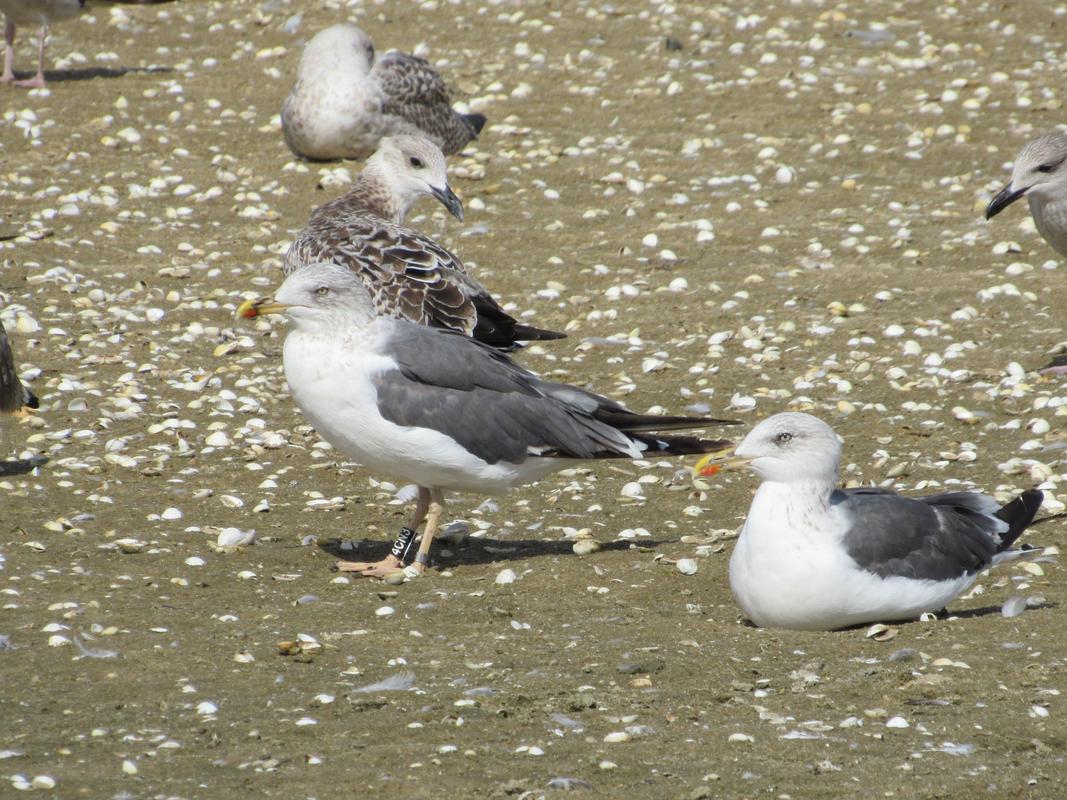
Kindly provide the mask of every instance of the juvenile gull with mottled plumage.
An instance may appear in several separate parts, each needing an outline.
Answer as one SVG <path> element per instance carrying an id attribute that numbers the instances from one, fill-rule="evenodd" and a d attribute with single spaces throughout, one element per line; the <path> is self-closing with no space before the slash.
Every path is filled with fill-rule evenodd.
<path id="1" fill-rule="evenodd" d="M 1011 181 L 988 203 L 985 218 L 990 219 L 1020 198 L 1026 197 L 1034 223 L 1042 237 L 1062 256 L 1067 256 L 1067 132 L 1053 132 L 1039 137 L 1026 144 L 1015 159 Z"/>
<path id="2" fill-rule="evenodd" d="M 422 573 L 444 506 L 444 493 L 451 490 L 494 494 L 537 480 L 580 459 L 631 458 L 701 453 L 728 446 L 728 442 L 652 432 L 700 428 L 726 421 L 713 419 L 640 415 L 611 400 L 573 386 L 545 381 L 515 364 L 504 354 L 463 335 L 377 315 L 364 283 L 351 271 L 335 264 L 314 264 L 290 275 L 273 298 L 244 302 L 236 313 L 247 318 L 269 313 L 284 313 L 292 324 L 285 341 L 283 355 L 286 379 L 296 402 L 317 432 L 340 452 L 372 470 L 419 485 L 416 511 L 390 556 L 377 563 L 341 563 L 341 568 L 373 576 L 393 573 L 403 566 L 407 547 L 425 517 L 426 527 L 416 560 L 405 570 L 409 578 Z"/>
<path id="3" fill-rule="evenodd" d="M 462 114 L 452 109 L 450 91 L 438 73 L 422 58 L 393 51 L 376 60 L 373 45 L 368 35 L 355 25 L 345 23 L 332 26 L 316 34 L 307 44 L 300 59 L 296 81 L 283 106 L 281 117 L 284 139 L 295 154 L 311 159 L 365 158 L 375 151 L 381 137 L 398 134 L 418 134 L 428 137 L 448 155 L 459 151 L 479 134 L 486 120 L 482 114 Z"/>
<path id="4" fill-rule="evenodd" d="M 286 275 L 310 263 L 331 262 L 350 268 L 365 283 L 379 315 L 401 317 L 424 325 L 458 331 L 500 349 L 509 349 L 524 341 L 562 338 L 563 334 L 524 325 L 506 313 L 483 286 L 466 272 L 461 259 L 428 237 L 402 224 L 411 206 L 422 196 L 436 197 L 457 219 L 463 219 L 462 205 L 448 183 L 444 157 L 435 144 L 422 137 L 400 136 L 385 138 L 346 194 L 317 208 L 286 254 L 284 268 Z"/>
<path id="5" fill-rule="evenodd" d="M 729 563 L 730 588 L 743 612 L 758 626 L 810 630 L 830 630 L 868 622 L 913 619 L 925 612 L 940 610 L 975 581 L 980 571 L 1026 553 L 1011 546 L 1032 522 L 1044 499 L 1041 490 L 1028 490 L 1002 508 L 991 496 L 965 491 L 911 499 L 880 488 L 836 489 L 842 442 L 828 425 L 805 413 L 782 413 L 764 420 L 747 435 L 730 457 L 708 456 L 696 464 L 696 474 L 713 474 L 725 466 L 749 465 L 762 479 Z"/>
<path id="6" fill-rule="evenodd" d="M 1067 132 L 1053 132 L 1038 137 L 1025 145 L 1015 159 L 1011 180 L 989 203 L 986 210 L 986 220 L 990 219 L 1021 198 L 1026 197 L 1035 226 L 1046 242 L 1062 256 L 1067 256 Z M 1047 365 L 1039 370 L 1046 374 L 1061 374 L 1067 372 L 1067 355 L 1059 354 Z"/>

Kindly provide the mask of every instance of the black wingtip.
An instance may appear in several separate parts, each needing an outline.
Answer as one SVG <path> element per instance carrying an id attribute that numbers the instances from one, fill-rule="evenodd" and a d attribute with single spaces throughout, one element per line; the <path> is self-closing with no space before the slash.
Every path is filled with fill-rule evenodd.
<path id="1" fill-rule="evenodd" d="M 513 338 L 519 341 L 540 341 L 555 340 L 567 338 L 567 334 L 560 332 L 533 327 L 519 324 L 515 326 L 513 332 Z"/>
<path id="2" fill-rule="evenodd" d="M 23 405 L 31 409 L 38 409 L 40 404 L 37 396 L 27 387 L 23 386 L 24 392 L 24 401 Z"/>
<path id="3" fill-rule="evenodd" d="M 708 440 L 697 437 L 673 435 L 659 436 L 652 434 L 638 434 L 633 437 L 648 446 L 647 454 L 674 455 L 678 456 L 689 455 L 701 455 L 714 452 L 720 452 L 735 445 L 732 441 L 723 439 L 717 440 Z"/>
<path id="4" fill-rule="evenodd" d="M 1024 492 L 1020 495 L 997 511 L 995 515 L 1009 525 L 1009 530 L 1001 536 L 1001 551 L 1009 548 L 1030 525 L 1042 505 L 1043 499 L 1043 491 L 1036 489 L 1032 489 Z"/>
<path id="5" fill-rule="evenodd" d="M 473 129 L 476 136 L 480 134 L 487 121 L 486 116 L 480 113 L 471 113 L 463 115 Z"/>

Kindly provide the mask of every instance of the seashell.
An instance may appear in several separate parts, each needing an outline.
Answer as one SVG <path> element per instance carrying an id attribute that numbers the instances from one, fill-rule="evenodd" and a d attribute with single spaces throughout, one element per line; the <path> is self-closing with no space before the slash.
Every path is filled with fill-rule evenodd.
<path id="1" fill-rule="evenodd" d="M 675 566 L 678 571 L 684 575 L 693 575 L 697 573 L 699 566 L 696 560 L 688 558 L 682 558 L 676 562 Z"/>
<path id="2" fill-rule="evenodd" d="M 876 641 L 889 641 L 897 636 L 898 630 L 882 623 L 878 623 L 869 627 L 865 634 L 865 638 L 873 639 Z"/>
<path id="3" fill-rule="evenodd" d="M 137 539 L 131 538 L 121 538 L 115 541 L 115 545 L 124 553 L 130 554 L 142 552 L 146 548 L 146 543 Z"/>
<path id="4" fill-rule="evenodd" d="M 514 570 L 508 568 L 500 571 L 495 578 L 494 582 L 499 585 L 507 585 L 513 583 L 517 580 L 517 575 Z"/>
<path id="5" fill-rule="evenodd" d="M 1004 602 L 1002 606 L 1001 613 L 1004 618 L 1012 618 L 1022 614 L 1027 606 L 1027 599 L 1022 595 L 1014 595 Z"/>
<path id="6" fill-rule="evenodd" d="M 244 505 L 244 501 L 236 496 L 230 495 L 222 495 L 220 498 L 221 502 L 228 508 L 242 508 Z"/>
<path id="7" fill-rule="evenodd" d="M 630 741 L 632 737 L 630 734 L 624 731 L 615 731 L 604 736 L 603 741 L 606 743 L 621 743 Z"/>
<path id="8" fill-rule="evenodd" d="M 221 548 L 234 548 L 244 546 L 252 543 L 255 538 L 256 534 L 254 529 L 244 530 L 234 527 L 222 528 L 217 537 L 217 545 Z"/>
<path id="9" fill-rule="evenodd" d="M 382 582 L 388 585 L 400 585 L 404 583 L 407 578 L 403 570 L 396 570 L 396 571 L 389 573 L 382 577 Z M 392 609 L 390 608 L 388 613 L 392 613 Z M 380 608 L 379 612 L 383 611 Z M 380 612 L 378 616 L 382 615 Z"/>

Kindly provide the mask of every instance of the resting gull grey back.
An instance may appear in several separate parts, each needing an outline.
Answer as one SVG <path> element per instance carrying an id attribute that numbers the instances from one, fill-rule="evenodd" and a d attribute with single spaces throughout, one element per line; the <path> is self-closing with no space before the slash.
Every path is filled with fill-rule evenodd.
<path id="1" fill-rule="evenodd" d="M 1041 505 L 1042 493 L 1036 490 L 1027 491 L 1003 507 L 990 497 L 976 492 L 957 492 L 912 499 L 881 488 L 837 489 L 831 497 L 831 505 L 837 505 L 849 515 L 851 525 L 843 541 L 849 556 L 862 568 L 884 578 L 896 576 L 922 580 L 945 581 L 976 573 L 996 563 L 998 554 L 1006 552 L 1032 521 Z"/>

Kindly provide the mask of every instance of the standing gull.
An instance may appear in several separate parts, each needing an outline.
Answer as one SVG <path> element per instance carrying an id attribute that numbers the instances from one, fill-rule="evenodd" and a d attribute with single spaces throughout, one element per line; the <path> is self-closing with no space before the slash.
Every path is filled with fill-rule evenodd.
<path id="1" fill-rule="evenodd" d="M 4 326 L 0 322 L 0 413 L 22 415 L 25 408 L 36 409 L 39 405 L 38 399 L 31 390 L 22 383 L 18 376 Z M 7 461 L 0 461 L 0 476 L 25 473 L 45 463 L 47 459 L 38 456 L 30 459 Z"/>
<path id="2" fill-rule="evenodd" d="M 45 48 L 49 24 L 75 16 L 85 5 L 85 0 L 0 0 L 0 10 L 5 14 L 5 55 L 3 72 L 0 76 L 0 83 L 10 83 L 15 86 L 26 88 L 40 88 L 46 85 L 44 73 Z M 14 47 L 16 26 L 39 25 L 38 42 L 38 69 L 34 77 L 21 81 L 15 80 L 14 69 Z"/>
<path id="3" fill-rule="evenodd" d="M 1062 256 L 1067 256 L 1067 146 L 1067 133 L 1055 132 L 1040 136 L 1025 145 L 1015 159 L 1011 181 L 992 200 L 986 208 L 986 219 L 990 219 L 1024 195 L 1027 199 L 1033 220 L 1042 237 Z"/>
<path id="4" fill-rule="evenodd" d="M 413 203 L 422 195 L 437 198 L 458 220 L 463 218 L 462 206 L 448 183 L 444 158 L 438 147 L 424 137 L 398 136 L 385 138 L 346 194 L 317 208 L 286 254 L 284 268 L 287 275 L 311 263 L 332 262 L 352 270 L 365 284 L 378 314 L 405 318 L 423 325 L 457 331 L 498 348 L 511 349 L 523 341 L 563 338 L 564 334 L 523 325 L 504 311 L 484 287 L 468 274 L 459 258 L 429 238 L 401 224 Z"/>
<path id="5" fill-rule="evenodd" d="M 881 488 L 836 489 L 842 442 L 828 425 L 807 413 L 781 413 L 764 420 L 752 430 L 730 456 L 705 456 L 694 468 L 698 475 L 713 475 L 722 467 L 747 465 L 762 478 L 731 559 L 729 571 L 731 589 L 741 609 L 757 626 L 806 630 L 830 630 L 868 622 L 914 619 L 924 612 L 940 610 L 975 581 L 979 571 L 1020 556 L 1027 551 L 1009 548 L 1031 523 L 1043 500 L 1042 491 L 1029 490 L 1002 507 L 990 496 L 967 491 L 911 499 Z"/>
<path id="6" fill-rule="evenodd" d="M 373 44 L 366 33 L 353 24 L 337 24 L 317 33 L 306 45 L 299 63 L 296 81 L 283 106 L 281 117 L 284 139 L 294 154 L 310 159 L 365 158 L 375 151 L 381 137 L 401 133 L 426 135 L 448 155 L 459 151 L 479 134 L 486 120 L 482 114 L 462 114 L 452 110 L 450 92 L 440 76 L 425 59 L 393 51 L 376 60 Z"/>
<path id="7" fill-rule="evenodd" d="M 609 399 L 572 386 L 545 381 L 515 364 L 504 354 L 455 332 L 431 329 L 406 320 L 377 316 L 365 284 L 351 271 L 335 264 L 313 264 L 290 275 L 274 297 L 244 302 L 236 312 L 241 318 L 281 312 L 293 323 L 282 350 L 286 380 L 296 402 L 317 432 L 337 450 L 373 470 L 419 485 L 414 514 L 387 558 L 375 563 L 340 562 L 341 569 L 379 577 L 403 570 L 409 579 L 422 573 L 444 508 L 446 490 L 497 494 L 569 466 L 576 459 L 623 458 L 701 453 L 723 449 L 729 442 L 656 434 L 651 431 L 706 427 L 724 420 L 639 415 Z M 404 568 L 405 553 L 425 517 L 426 525 L 415 562 Z"/>
<path id="8" fill-rule="evenodd" d="M 1054 132 L 1039 137 L 1026 144 L 1015 159 L 1011 181 L 992 199 L 986 210 L 986 220 L 990 219 L 1023 196 L 1027 198 L 1033 220 L 1042 237 L 1062 256 L 1067 256 L 1067 162 L 1067 132 Z M 1061 353 L 1039 371 L 1046 374 L 1058 374 L 1067 372 L 1067 355 Z"/>

